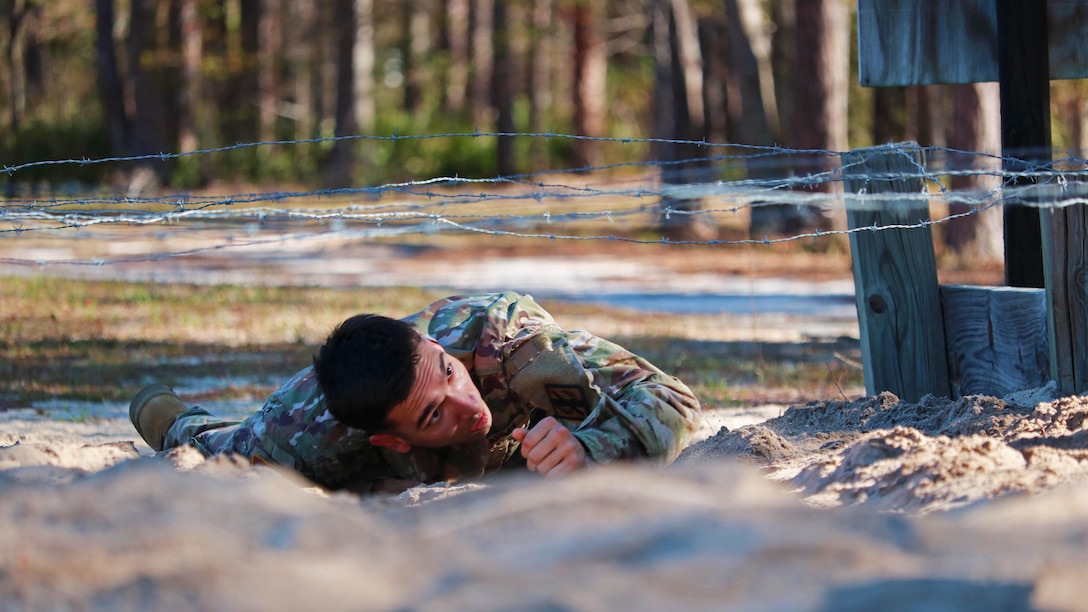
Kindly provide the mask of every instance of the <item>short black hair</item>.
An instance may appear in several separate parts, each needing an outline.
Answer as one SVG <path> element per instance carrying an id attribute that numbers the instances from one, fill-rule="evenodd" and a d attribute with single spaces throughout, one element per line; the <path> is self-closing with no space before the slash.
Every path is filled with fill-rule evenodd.
<path id="1" fill-rule="evenodd" d="M 407 398 L 415 382 L 421 335 L 406 322 L 375 314 L 361 314 L 346 319 L 333 330 L 314 358 L 314 368 L 318 384 L 323 392 L 326 406 L 334 418 L 349 426 L 368 431 L 377 431 L 383 429 L 392 408 Z"/>

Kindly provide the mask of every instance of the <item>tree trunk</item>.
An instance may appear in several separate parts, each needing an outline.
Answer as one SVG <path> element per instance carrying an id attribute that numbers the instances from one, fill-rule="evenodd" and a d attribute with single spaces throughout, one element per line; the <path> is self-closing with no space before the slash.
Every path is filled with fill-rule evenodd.
<path id="1" fill-rule="evenodd" d="M 726 143 L 732 133 L 729 129 L 729 119 L 732 109 L 728 104 L 733 100 L 728 94 L 729 88 L 736 86 L 733 77 L 732 63 L 728 58 L 729 24 L 725 19 L 715 18 L 704 18 L 699 21 L 701 50 L 704 60 L 703 85 L 704 128 L 707 140 L 714 143 Z"/>
<path id="2" fill-rule="evenodd" d="M 797 5 L 797 62 L 795 74 L 798 99 L 805 103 L 796 105 L 792 144 L 797 148 L 842 151 L 847 148 L 847 98 L 849 69 L 848 38 L 849 29 L 847 8 L 843 0 L 800 0 Z M 827 165 L 820 162 L 814 169 L 819 170 Z"/>
<path id="3" fill-rule="evenodd" d="M 374 97 L 375 91 L 374 69 L 375 55 L 374 0 L 355 0 L 356 26 L 353 56 L 355 119 L 358 129 L 367 134 L 374 132 L 376 114 Z"/>
<path id="4" fill-rule="evenodd" d="M 334 13 L 338 31 L 337 42 L 335 124 L 334 133 L 338 138 L 357 134 L 354 76 L 355 78 L 354 60 L 357 27 L 355 9 L 355 0 L 335 0 Z M 351 139 L 336 140 L 330 155 L 326 185 L 331 188 L 349 188 L 354 182 L 356 141 Z"/>
<path id="5" fill-rule="evenodd" d="M 96 0 L 95 28 L 96 34 L 96 67 L 98 91 L 104 121 L 113 155 L 130 155 L 133 149 L 130 139 L 130 125 L 125 111 L 124 100 L 124 88 L 118 65 L 113 33 L 115 19 L 113 0 Z"/>
<path id="6" fill-rule="evenodd" d="M 293 92 L 294 103 L 290 113 L 295 123 L 295 139 L 307 139 L 316 136 L 316 117 L 320 117 L 322 104 L 314 99 L 314 91 L 323 92 L 323 63 L 318 61 L 318 48 L 324 41 L 317 37 L 319 30 L 317 26 L 317 7 L 310 3 L 288 3 L 284 7 L 290 17 L 289 25 L 284 25 L 287 60 L 291 68 L 292 82 L 289 89 Z"/>
<path id="7" fill-rule="evenodd" d="M 258 76 L 259 138 L 263 143 L 278 140 L 276 127 L 280 103 L 280 81 L 278 67 L 281 57 L 283 39 L 282 24 L 282 15 L 283 7 L 280 0 L 266 0 L 265 9 L 260 15 L 259 24 Z"/>
<path id="8" fill-rule="evenodd" d="M 472 62 L 471 96 L 470 103 L 475 128 L 484 131 L 490 131 L 494 123 L 493 110 L 490 98 L 491 81 L 494 64 L 493 25 L 493 4 L 495 0 L 473 0 L 472 45 L 471 50 Z"/>
<path id="9" fill-rule="evenodd" d="M 549 131 L 544 119 L 547 115 L 551 106 L 551 69 L 550 60 L 552 52 L 552 26 L 554 13 L 552 0 L 537 0 L 533 5 L 531 18 L 532 24 L 530 31 L 531 43 L 528 90 L 530 108 L 529 115 L 529 131 L 533 133 L 543 133 Z M 533 171 L 540 171 L 549 168 L 549 158 L 547 148 L 547 140 L 536 136 L 529 145 Z"/>
<path id="10" fill-rule="evenodd" d="M 907 88 L 901 87 L 878 87 L 873 89 L 873 114 L 872 139 L 874 145 L 880 145 L 892 142 L 901 142 L 908 139 L 907 108 Z"/>
<path id="11" fill-rule="evenodd" d="M 414 0 L 403 4 L 404 32 L 402 48 L 404 85 L 403 92 L 403 108 L 414 115 L 421 110 L 426 94 L 432 87 L 428 77 L 433 34 L 431 16 L 434 12 L 432 0 Z"/>
<path id="12" fill-rule="evenodd" d="M 259 63 L 261 36 L 260 28 L 264 10 L 262 0 L 240 0 L 240 26 L 242 62 L 238 86 L 241 93 L 240 100 L 241 107 L 238 113 L 239 123 L 238 132 L 243 142 L 251 142 L 259 138 L 260 130 L 260 112 Z M 252 151 L 254 158 L 256 153 Z"/>
<path id="13" fill-rule="evenodd" d="M 1084 159 L 1088 154 L 1088 98 L 1084 97 L 1077 97 L 1070 102 L 1071 128 L 1071 144 L 1077 157 Z"/>
<path id="14" fill-rule="evenodd" d="M 787 134 L 792 134 L 796 94 L 795 79 L 791 76 L 795 74 L 797 63 L 797 31 L 796 0 L 785 0 L 777 2 L 771 2 L 769 7 L 770 21 L 775 25 L 771 37 L 771 62 L 773 75 L 784 75 L 789 78 L 777 78 L 774 83 L 775 98 L 778 114 L 778 142 L 785 142 Z"/>
<path id="15" fill-rule="evenodd" d="M 607 48 L 600 30 L 604 15 L 604 5 L 602 0 L 585 0 L 574 5 L 572 16 L 574 36 L 573 81 L 573 132 L 578 135 L 595 137 L 604 135 L 604 107 L 606 88 Z M 599 142 L 591 140 L 575 140 L 574 145 L 574 166 L 579 167 L 592 167 L 600 164 Z"/>
<path id="16" fill-rule="evenodd" d="M 944 146 L 947 121 L 946 113 L 941 111 L 946 107 L 946 88 L 934 85 L 908 87 L 906 106 L 915 109 L 914 122 L 907 134 L 907 139 L 916 141 L 922 146 Z"/>
<path id="17" fill-rule="evenodd" d="M 768 25 L 764 17 L 762 8 L 757 0 L 726 0 L 725 4 L 728 27 L 728 55 L 736 80 L 737 90 L 729 92 L 739 103 L 732 106 L 733 114 L 729 118 L 730 131 L 738 143 L 757 145 L 770 145 L 777 141 L 778 122 L 773 71 L 771 64 L 771 44 Z"/>
<path id="18" fill-rule="evenodd" d="M 8 19 L 8 44 L 5 58 L 10 79 L 9 84 L 9 122 L 12 132 L 19 130 L 26 111 L 27 101 L 27 76 L 25 68 L 25 58 L 27 34 L 27 22 L 34 4 L 17 0 L 13 0 L 10 5 Z"/>
<path id="19" fill-rule="evenodd" d="M 847 103 L 849 64 L 849 27 L 847 6 L 843 0 L 799 0 L 796 5 L 796 54 L 793 75 L 795 99 L 791 132 L 784 133 L 783 140 L 791 147 L 813 152 L 797 156 L 793 171 L 799 176 L 817 175 L 828 172 L 838 163 L 837 159 L 819 151 L 843 151 L 848 148 L 847 135 L 848 128 Z M 760 208 L 759 216 L 753 215 L 751 232 L 754 236 L 770 234 L 793 234 L 813 228 L 828 228 L 831 224 L 827 209 L 816 206 L 774 205 Z M 838 183 L 822 178 L 811 190 L 831 193 L 842 189 Z"/>
<path id="20" fill-rule="evenodd" d="M 688 124 L 686 130 L 688 139 L 701 139 L 706 136 L 704 131 L 703 86 L 703 65 L 697 20 L 690 8 L 687 0 L 672 0 L 673 21 L 675 28 L 674 56 L 679 62 L 678 71 L 682 76 L 684 91 L 684 106 L 679 110 L 686 114 Z M 692 154 L 699 154 L 694 149 Z"/>
<path id="21" fill-rule="evenodd" d="M 491 86 L 491 100 L 496 112 L 496 130 L 501 133 L 512 133 L 516 131 L 513 114 L 513 73 L 510 35 L 507 11 L 508 0 L 493 0 L 493 25 L 495 58 Z M 517 161 L 515 155 L 515 138 L 499 136 L 497 140 L 496 152 L 497 158 L 496 169 L 499 176 L 508 176 L 517 173 Z"/>
<path id="22" fill-rule="evenodd" d="M 173 148 L 165 146 L 162 108 L 163 100 L 156 73 L 159 67 L 151 63 L 145 63 L 145 51 L 149 49 L 149 34 L 154 32 L 151 9 L 155 8 L 151 0 L 131 0 L 130 5 L 128 38 L 127 43 L 128 77 L 132 106 L 130 112 L 132 153 L 136 155 L 154 154 L 168 151 Z M 166 161 L 143 161 L 136 165 L 143 169 L 151 169 L 153 176 L 144 171 L 138 171 L 130 185 L 130 191 L 139 191 L 166 181 L 169 176 L 169 167 Z"/>
<path id="23" fill-rule="evenodd" d="M 447 36 L 449 43 L 449 57 L 448 80 L 446 86 L 445 106 L 448 111 L 458 113 L 464 110 L 467 89 L 469 66 L 470 4 L 470 0 L 447 0 Z"/>
<path id="24" fill-rule="evenodd" d="M 181 111 L 179 119 L 179 148 L 183 153 L 197 149 L 199 141 L 197 113 L 203 93 L 201 67 L 203 52 L 203 35 L 198 10 L 198 0 L 181 0 L 180 23 L 182 38 L 182 88 Z"/>
<path id="25" fill-rule="evenodd" d="M 340 36 L 340 26 L 337 22 L 336 0 L 321 4 L 315 4 L 311 9 L 312 18 L 311 35 L 317 39 L 302 43 L 313 67 L 309 72 L 309 89 L 306 95 L 311 110 L 312 126 L 312 137 L 321 137 L 322 126 L 335 123 L 339 72 Z"/>
<path id="26" fill-rule="evenodd" d="M 754 0 L 726 0 L 725 5 L 728 21 L 729 59 L 733 70 L 729 101 L 728 127 L 735 141 L 743 144 L 768 146 L 778 142 L 778 113 L 772 64 L 770 30 L 763 15 L 762 7 Z M 784 214 L 781 208 L 770 206 L 761 206 L 751 209 L 751 227 L 757 232 L 776 227 Z M 747 167 L 747 177 L 753 179 L 763 179 L 773 177 L 781 173 L 781 169 L 756 161 Z"/>
<path id="27" fill-rule="evenodd" d="M 335 50 L 339 42 L 337 36 L 319 36 L 318 15 L 327 11 L 330 3 L 317 4 L 312 2 L 284 2 L 284 51 L 287 68 L 285 72 L 284 98 L 281 104 L 287 116 L 293 121 L 293 139 L 311 139 L 320 135 L 319 127 L 322 119 L 335 114 L 335 101 L 331 112 L 326 116 L 325 91 L 336 92 L 335 73 L 336 69 Z M 295 159 L 295 163 L 303 166 L 310 163 L 316 151 L 311 147 L 295 146 L 290 149 Z M 327 49 L 330 45 L 334 48 L 333 59 L 329 62 L 332 66 L 333 79 L 327 77 L 329 69 L 323 59 L 329 54 Z"/>
<path id="28" fill-rule="evenodd" d="M 949 137 L 949 146 L 954 149 L 985 154 L 961 156 L 955 168 L 997 172 L 1001 170 L 1000 152 L 1001 148 L 999 91 L 997 83 L 976 83 L 950 86 L 953 91 L 953 113 L 952 130 Z M 982 261 L 999 261 L 1003 259 L 1002 209 L 994 207 L 977 214 L 950 220 L 944 224 L 944 241 L 967 263 Z M 971 193 L 979 197 L 1000 187 L 1000 178 L 994 175 L 952 176 L 951 184 L 954 194 Z M 949 213 L 956 214 L 970 211 L 974 205 L 966 203 L 951 203 Z"/>
<path id="29" fill-rule="evenodd" d="M 1055 83 L 1052 92 L 1052 103 L 1056 111 L 1055 125 L 1065 126 L 1061 133 L 1065 153 L 1072 157 L 1084 159 L 1088 150 L 1088 87 L 1085 80 L 1074 81 L 1070 80 Z"/>
<path id="30" fill-rule="evenodd" d="M 655 71 L 654 96 L 654 138 L 665 140 L 690 140 L 692 136 L 687 86 L 684 82 L 685 74 L 678 37 L 677 18 L 682 18 L 688 14 L 683 8 L 675 11 L 677 0 L 655 0 L 652 27 L 652 34 Z M 659 228 L 663 235 L 671 240 L 708 240 L 716 237 L 716 228 L 697 215 L 685 214 L 700 208 L 700 202 L 663 196 L 659 205 L 662 209 Z M 692 174 L 693 164 L 675 164 L 698 157 L 699 152 L 693 144 L 658 141 L 653 146 L 655 160 L 662 162 L 662 182 L 667 185 L 683 184 L 702 178 Z"/>

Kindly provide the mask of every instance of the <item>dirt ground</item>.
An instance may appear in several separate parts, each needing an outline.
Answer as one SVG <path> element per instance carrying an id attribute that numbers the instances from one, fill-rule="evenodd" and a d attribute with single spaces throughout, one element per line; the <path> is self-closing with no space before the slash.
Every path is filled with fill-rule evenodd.
<path id="1" fill-rule="evenodd" d="M 109 405 L 81 418 L 59 419 L 48 411 L 18 408 L 0 414 L 0 610 L 48 609 L 425 610 L 980 610 L 1081 610 L 1088 565 L 1088 398 L 1058 396 L 1051 387 L 1002 398 L 927 399 L 912 404 L 887 394 L 855 400 L 708 410 L 699 437 L 672 466 L 613 465 L 554 480 L 513 473 L 482 481 L 417 487 L 397 497 L 361 498 L 318 490 L 291 474 L 223 457 L 207 460 L 189 448 L 153 455 L 128 423 L 124 405 Z M 645 253 L 640 269 L 683 267 L 688 280 L 716 274 L 758 278 L 788 274 L 828 282 L 850 277 L 848 257 L 700 258 L 698 265 L 680 249 Z M 400 259 L 401 275 L 435 272 L 435 257 L 422 253 Z M 213 262 L 186 261 L 203 274 L 222 262 L 224 282 L 232 280 L 228 254 Z M 952 270 L 941 282 L 976 282 L 992 273 Z M 158 263 L 127 266 L 132 279 L 154 279 Z M 354 267 L 336 280 L 357 284 L 359 260 Z M 759 324 L 760 334 L 789 326 L 771 321 Z M 164 269 L 172 275 L 185 272 L 181 264 Z M 83 268 L 88 279 L 101 268 Z"/>
<path id="2" fill-rule="evenodd" d="M 360 498 L 317 490 L 290 474 L 181 449 L 153 456 L 117 409 L 106 419 L 64 422 L 24 410 L 7 411 L 0 443 L 0 594 L 0 609 L 108 609 L 551 610 L 764 609 L 865 610 L 1083 609 L 1082 587 L 1088 560 L 1088 488 L 1088 398 L 1055 398 L 1051 387 L 1003 399 L 979 397 L 906 403 L 889 394 L 854 401 L 707 413 L 699 439 L 670 468 L 617 464 L 554 480 L 512 474 L 479 482 L 419 487 L 396 497 Z"/>

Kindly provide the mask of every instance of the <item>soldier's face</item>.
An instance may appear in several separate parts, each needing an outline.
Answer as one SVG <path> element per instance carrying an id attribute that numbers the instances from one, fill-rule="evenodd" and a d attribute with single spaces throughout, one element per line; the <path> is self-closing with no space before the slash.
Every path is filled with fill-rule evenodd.
<path id="1" fill-rule="evenodd" d="M 420 357 L 416 365 L 416 382 L 406 399 L 392 409 L 387 420 L 386 433 L 401 438 L 408 446 L 431 447 L 443 447 L 485 437 L 493 424 L 491 413 L 474 384 L 467 369 L 461 362 L 447 354 L 436 341 L 425 338 L 419 343 Z"/>

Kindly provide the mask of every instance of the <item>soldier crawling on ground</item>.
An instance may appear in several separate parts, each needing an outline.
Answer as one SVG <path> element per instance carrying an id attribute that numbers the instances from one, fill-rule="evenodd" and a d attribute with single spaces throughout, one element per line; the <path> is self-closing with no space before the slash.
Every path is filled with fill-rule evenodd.
<path id="1" fill-rule="evenodd" d="M 270 397 L 263 408 L 241 422 L 225 421 L 200 408 L 186 406 L 167 384 L 157 383 L 142 390 L 130 404 L 130 418 L 143 439 L 157 452 L 189 443 L 207 456 L 236 452 L 254 462 L 277 464 L 292 468 L 322 487 L 359 492 L 399 492 L 415 485 L 475 477 L 517 465 L 550 477 L 621 459 L 649 458 L 662 463 L 671 462 L 690 441 L 697 426 L 698 400 L 682 382 L 613 343 L 582 331 L 565 331 L 530 296 L 507 293 L 449 297 L 401 320 L 368 313 L 346 319 L 332 332 L 315 357 L 313 366 L 302 370 Z"/>

